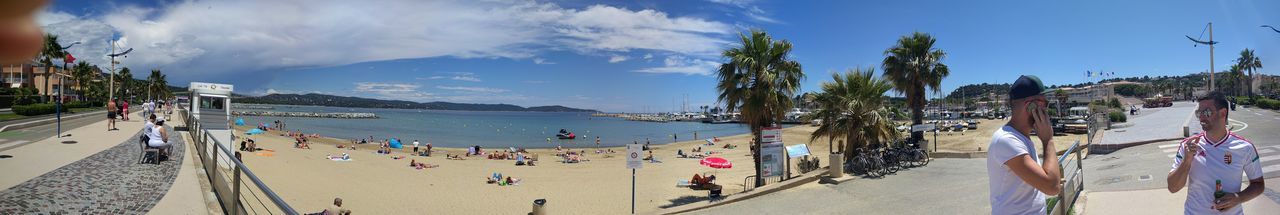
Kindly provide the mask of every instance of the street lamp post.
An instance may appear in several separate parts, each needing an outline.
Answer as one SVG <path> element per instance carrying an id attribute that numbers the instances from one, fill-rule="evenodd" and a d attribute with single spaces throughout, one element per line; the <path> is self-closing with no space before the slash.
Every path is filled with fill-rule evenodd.
<path id="1" fill-rule="evenodd" d="M 109 96 L 108 101 L 114 100 L 114 78 L 116 70 L 115 65 L 120 63 L 114 59 L 117 57 L 127 57 L 126 54 L 130 53 L 134 49 L 130 48 L 120 53 L 115 53 L 116 45 L 114 41 L 111 41 L 111 46 L 113 54 L 109 54 L 108 56 L 111 57 L 111 74 L 109 78 L 110 79 L 109 84 Z"/>
<path id="2" fill-rule="evenodd" d="M 58 94 L 56 98 L 55 113 L 56 111 L 56 122 L 57 126 L 55 134 L 57 138 L 61 138 L 61 109 L 63 101 L 64 93 L 63 88 L 64 90 L 65 83 L 63 77 L 66 74 L 58 74 L 59 80 L 59 85 Z M 64 47 L 60 48 L 65 51 L 73 46 L 81 43 L 80 41 L 76 41 Z M 64 55 L 64 64 L 62 70 L 65 71 L 67 70 L 68 60 Z"/>

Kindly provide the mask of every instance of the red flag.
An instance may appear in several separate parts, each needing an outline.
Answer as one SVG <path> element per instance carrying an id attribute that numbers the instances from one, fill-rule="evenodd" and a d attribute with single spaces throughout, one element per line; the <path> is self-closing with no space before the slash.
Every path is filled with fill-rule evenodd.
<path id="1" fill-rule="evenodd" d="M 74 62 L 76 59 L 69 53 L 67 53 L 65 59 L 64 57 L 64 62 L 67 63 L 74 63 Z"/>

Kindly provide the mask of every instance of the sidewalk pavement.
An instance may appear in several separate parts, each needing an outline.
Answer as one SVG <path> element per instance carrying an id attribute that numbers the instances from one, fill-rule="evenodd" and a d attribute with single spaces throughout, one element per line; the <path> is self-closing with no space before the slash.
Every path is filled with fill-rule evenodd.
<path id="1" fill-rule="evenodd" d="M 1186 199 L 1186 189 L 1170 194 L 1167 189 L 1150 189 L 1144 190 L 1105 192 L 1090 192 L 1080 204 L 1084 204 L 1084 214 L 1183 214 L 1183 206 Z M 1273 214 L 1280 210 L 1280 204 L 1276 203 L 1280 200 L 1280 195 L 1275 192 L 1274 184 L 1280 184 L 1280 178 L 1265 179 L 1269 189 L 1256 198 L 1243 204 L 1245 214 Z"/>
<path id="2" fill-rule="evenodd" d="M 1131 118 L 1127 122 L 1115 125 L 1109 130 L 1103 131 L 1106 138 L 1090 146 L 1090 150 L 1096 153 L 1107 153 L 1132 146 L 1167 140 L 1175 140 L 1183 138 L 1183 125 L 1191 118 L 1191 113 L 1196 108 L 1195 103 L 1187 102 L 1177 102 L 1171 107 L 1161 108 L 1157 111 Z"/>
<path id="3" fill-rule="evenodd" d="M 0 174 L 0 190 L 7 189 L 63 166 L 82 159 L 117 145 L 137 134 L 145 124 L 141 121 L 136 120 L 115 123 L 119 130 L 111 131 L 106 131 L 107 123 L 105 119 L 99 122 L 64 132 L 73 136 L 61 138 L 51 137 L 19 147 L 0 152 L 0 154 L 14 156 L 6 159 L 0 159 L 0 169 L 4 170 L 5 174 Z M 76 141 L 72 144 L 63 143 L 64 141 Z"/>

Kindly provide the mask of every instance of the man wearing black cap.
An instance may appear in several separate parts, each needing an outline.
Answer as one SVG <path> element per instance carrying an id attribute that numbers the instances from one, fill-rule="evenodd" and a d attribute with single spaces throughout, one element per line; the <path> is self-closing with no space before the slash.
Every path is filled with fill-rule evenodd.
<path id="1" fill-rule="evenodd" d="M 1049 92 L 1036 76 L 1021 76 L 1013 84 L 1009 93 L 1009 103 L 1012 107 L 1010 121 L 1000 129 L 994 132 L 988 148 L 987 168 L 989 179 L 989 190 L 992 214 L 1046 214 L 1045 195 L 1057 195 L 1061 189 L 1061 170 L 1056 158 L 1056 148 L 1052 142 L 1053 132 L 1048 115 L 1046 113 L 1047 101 L 1043 93 Z M 1030 136 L 1034 130 L 1043 147 L 1043 153 L 1037 154 Z"/>

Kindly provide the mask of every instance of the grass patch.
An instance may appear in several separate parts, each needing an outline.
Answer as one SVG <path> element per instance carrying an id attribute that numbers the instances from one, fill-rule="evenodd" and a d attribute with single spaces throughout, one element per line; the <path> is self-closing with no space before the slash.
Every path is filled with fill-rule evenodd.
<path id="1" fill-rule="evenodd" d="M 1057 210 L 1057 209 L 1053 207 L 1058 203 L 1058 199 L 1055 195 L 1054 197 L 1048 197 L 1046 200 L 1046 205 L 1048 209 L 1048 214 L 1053 214 L 1053 210 Z M 1070 215 L 1074 215 L 1074 207 L 1067 209 L 1067 214 Z"/>
<path id="2" fill-rule="evenodd" d="M 19 119 L 27 117 L 25 116 L 19 115 L 15 113 L 2 113 L 4 114 L 0 114 L 0 121 L 5 121 Z"/>

